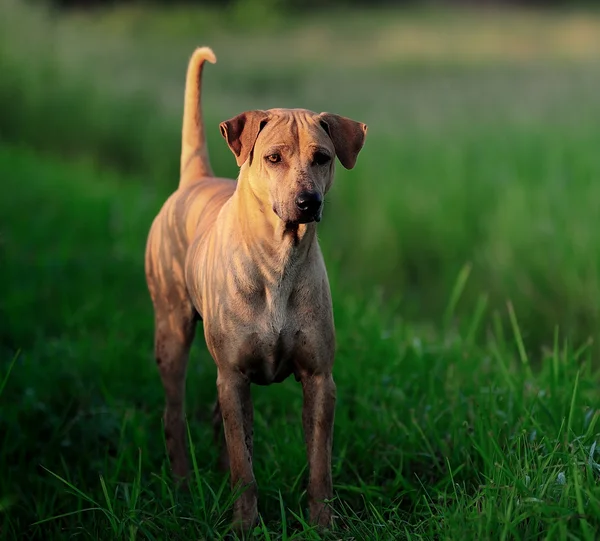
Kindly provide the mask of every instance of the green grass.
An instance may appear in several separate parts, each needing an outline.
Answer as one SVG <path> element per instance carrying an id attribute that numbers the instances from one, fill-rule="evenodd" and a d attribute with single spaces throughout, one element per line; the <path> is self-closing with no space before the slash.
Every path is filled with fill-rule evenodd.
<path id="1" fill-rule="evenodd" d="M 152 315 L 143 277 L 142 253 L 147 227 L 162 200 L 135 178 L 123 179 L 102 173 L 87 164 L 73 165 L 13 148 L 0 148 L 0 174 L 9 197 L 0 202 L 3 264 L 0 271 L 3 358 L 0 403 L 0 532 L 4 539 L 59 539 L 72 536 L 94 539 L 215 539 L 227 531 L 230 499 L 226 478 L 217 473 L 208 412 L 215 397 L 215 367 L 199 339 L 189 371 L 187 411 L 197 470 L 190 496 L 175 493 L 170 483 L 161 428 L 162 390 L 152 358 Z M 534 538 L 539 537 L 589 539 L 600 525 L 599 467 L 595 451 L 599 374 L 592 367 L 589 349 L 573 350 L 558 333 L 539 370 L 533 370 L 525 353 L 519 349 L 521 333 L 517 320 L 512 332 L 505 335 L 493 326 L 484 346 L 473 341 L 474 331 L 494 320 L 474 314 L 456 328 L 452 312 L 461 291 L 461 279 L 447 304 L 446 331 L 428 333 L 399 320 L 394 306 L 368 291 L 359 295 L 345 290 L 335 273 L 332 278 L 339 346 L 335 372 L 339 392 L 333 467 L 339 528 L 330 539 Z M 303 522 L 305 461 L 300 419 L 301 391 L 294 381 L 253 391 L 256 410 L 256 473 L 260 488 L 262 525 L 256 539 L 319 539 Z"/>
<path id="2" fill-rule="evenodd" d="M 297 106 L 340 113 L 370 124 L 368 140 L 354 171 L 339 170 L 319 231 L 332 285 L 339 347 L 335 371 L 339 391 L 334 451 L 335 510 L 340 517 L 330 539 L 593 539 L 600 524 L 598 436 L 598 327 L 600 323 L 600 161 L 597 154 L 600 137 L 600 16 L 581 12 L 423 12 L 341 13 L 291 20 L 278 13 L 248 25 L 244 10 L 229 14 L 184 8 L 166 11 L 131 8 L 90 15 L 53 16 L 11 0 L 0 2 L 0 539 L 217 539 L 227 534 L 231 500 L 226 477 L 218 473 L 210 426 L 210 407 L 216 395 L 214 364 L 198 339 L 188 375 L 188 421 L 197 469 L 190 495 L 177 493 L 170 483 L 161 427 L 163 395 L 152 352 L 152 313 L 143 274 L 143 246 L 152 217 L 177 183 L 184 70 L 194 45 L 213 45 L 219 63 L 206 69 L 204 100 L 211 160 L 218 174 L 235 176 L 235 163 L 217 129 L 218 122 L 252 107 Z M 319 539 L 305 524 L 305 457 L 300 423 L 301 393 L 297 383 L 256 389 L 256 468 L 263 522 L 256 539 Z"/>
<path id="3" fill-rule="evenodd" d="M 22 9 L 16 0 L 0 0 L 0 5 L 9 16 L 0 20 L 0 104 L 0 139 L 68 157 L 85 156 L 107 169 L 146 177 L 145 185 L 165 197 L 175 184 L 178 169 L 184 72 L 191 50 L 200 43 L 212 45 L 219 63 L 206 69 L 204 101 L 210 151 L 214 167 L 222 175 L 235 176 L 235 162 L 218 132 L 217 123 L 251 107 L 299 106 L 336 112 L 368 123 L 370 132 L 356 169 L 349 173 L 340 168 L 322 228 L 322 241 L 348 288 L 379 287 L 388 295 L 402 298 L 403 315 L 426 322 L 438 317 L 459 270 L 467 263 L 473 268 L 457 314 L 467 318 L 476 307 L 480 294 L 487 295 L 491 306 L 501 311 L 503 326 L 509 323 L 502 308 L 509 298 L 520 313 L 526 345 L 538 359 L 541 347 L 551 343 L 555 324 L 578 344 L 596 335 L 600 320 L 599 258 L 600 232 L 594 221 L 600 210 L 600 162 L 597 158 L 600 108 L 600 16 L 583 12 L 538 14 L 527 12 L 429 12 L 339 13 L 317 20 L 299 18 L 265 26 L 265 33 L 244 27 L 219 12 L 192 9 L 154 10 L 129 9 L 49 18 L 40 12 Z"/>

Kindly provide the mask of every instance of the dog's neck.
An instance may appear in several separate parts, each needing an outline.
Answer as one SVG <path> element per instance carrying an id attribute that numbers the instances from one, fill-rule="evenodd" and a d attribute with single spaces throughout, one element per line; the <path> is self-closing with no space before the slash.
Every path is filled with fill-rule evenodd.
<path id="1" fill-rule="evenodd" d="M 242 243 L 259 268 L 263 268 L 265 273 L 276 279 L 282 279 L 308 256 L 314 243 L 317 243 L 315 223 L 305 224 L 286 224 L 275 213 L 268 202 L 262 201 L 253 191 L 247 179 L 240 175 L 235 192 L 231 199 L 231 209 L 240 225 L 240 237 L 237 241 Z"/>

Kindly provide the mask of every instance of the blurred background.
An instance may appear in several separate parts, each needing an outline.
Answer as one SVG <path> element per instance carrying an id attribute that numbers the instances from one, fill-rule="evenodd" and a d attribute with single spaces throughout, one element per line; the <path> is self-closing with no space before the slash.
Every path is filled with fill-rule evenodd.
<path id="1" fill-rule="evenodd" d="M 344 114 L 369 124 L 369 140 L 354 172 L 339 171 L 321 230 L 331 274 L 346 287 L 397 298 L 405 316 L 427 322 L 438 318 L 465 264 L 471 272 L 458 310 L 470 315 L 483 295 L 491 307 L 503 307 L 507 300 L 514 302 L 532 348 L 551 338 L 557 323 L 576 340 L 586 340 L 599 325 L 599 229 L 595 225 L 600 203 L 598 144 L 600 140 L 600 18 L 594 2 L 445 2 L 340 0 L 325 3 L 276 0 L 232 0 L 225 2 L 126 2 L 79 0 L 22 2 L 2 0 L 0 55 L 1 141 L 69 159 L 85 159 L 104 171 L 115 171 L 144 196 L 152 191 L 160 201 L 177 183 L 184 72 L 191 50 L 202 43 L 214 47 L 219 64 L 207 70 L 203 99 L 211 157 L 221 175 L 236 175 L 235 164 L 218 132 L 217 123 L 248 108 L 301 107 Z"/>
<path id="2" fill-rule="evenodd" d="M 556 329 L 575 346 L 598 335 L 600 300 L 600 15 L 597 2 L 543 1 L 520 2 L 248 0 L 169 2 L 0 0 L 0 350 L 3 373 L 18 353 L 25 368 L 14 372 L 3 396 L 0 436 L 23 434 L 23 426 L 34 426 L 25 444 L 4 440 L 1 456 L 24 465 L 44 455 L 46 463 L 57 464 L 59 455 L 78 456 L 79 442 L 87 438 L 110 451 L 124 415 L 147 415 L 149 439 L 157 437 L 162 394 L 152 362 L 152 315 L 143 275 L 144 242 L 151 220 L 178 182 L 184 73 L 195 46 L 211 45 L 219 61 L 205 70 L 202 99 L 212 166 L 220 176 L 236 176 L 235 161 L 218 131 L 218 123 L 250 108 L 297 107 L 333 112 L 367 123 L 370 132 L 355 169 L 346 172 L 340 165 L 319 232 L 346 347 L 366 348 L 352 333 L 355 317 L 388 315 L 434 337 L 451 320 L 456 329 L 468 329 L 470 340 L 484 342 L 491 326 L 499 332 L 509 324 L 508 301 L 517 315 L 524 343 L 534 359 L 553 343 Z M 154 410 L 132 413 L 126 404 L 144 405 L 148 399 Z M 0 508 L 10 506 L 14 485 L 8 484 Z M 207 368 L 194 367 L 192 377 L 199 381 Z M 37 499 L 36 517 L 49 512 Z M 29 479 L 25 467 L 13 479 Z M 214 396 L 212 375 L 205 387 Z"/>

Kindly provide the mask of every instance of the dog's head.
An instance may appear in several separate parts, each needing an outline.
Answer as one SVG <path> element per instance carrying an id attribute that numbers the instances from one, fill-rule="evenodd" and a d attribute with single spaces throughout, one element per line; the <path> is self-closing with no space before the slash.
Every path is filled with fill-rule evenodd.
<path id="1" fill-rule="evenodd" d="M 316 113 L 301 109 L 273 109 L 265 111 L 257 110 L 245 112 L 220 124 L 220 130 L 236 158 L 238 166 L 242 167 L 253 192 L 262 203 L 269 206 L 278 217 L 288 225 L 321 221 L 323 199 L 333 183 L 335 155 L 346 169 L 354 168 L 358 154 L 363 146 L 367 130 L 366 125 L 344 117 L 328 113 Z"/>

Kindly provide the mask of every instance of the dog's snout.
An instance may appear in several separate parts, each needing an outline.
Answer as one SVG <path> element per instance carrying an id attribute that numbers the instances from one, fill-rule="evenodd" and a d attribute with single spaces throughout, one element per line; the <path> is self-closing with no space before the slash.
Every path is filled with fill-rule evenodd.
<path id="1" fill-rule="evenodd" d="M 317 192 L 302 191 L 297 197 L 296 200 L 296 204 L 299 210 L 304 214 L 313 216 L 317 214 L 321 207 L 322 203 L 322 196 Z"/>

